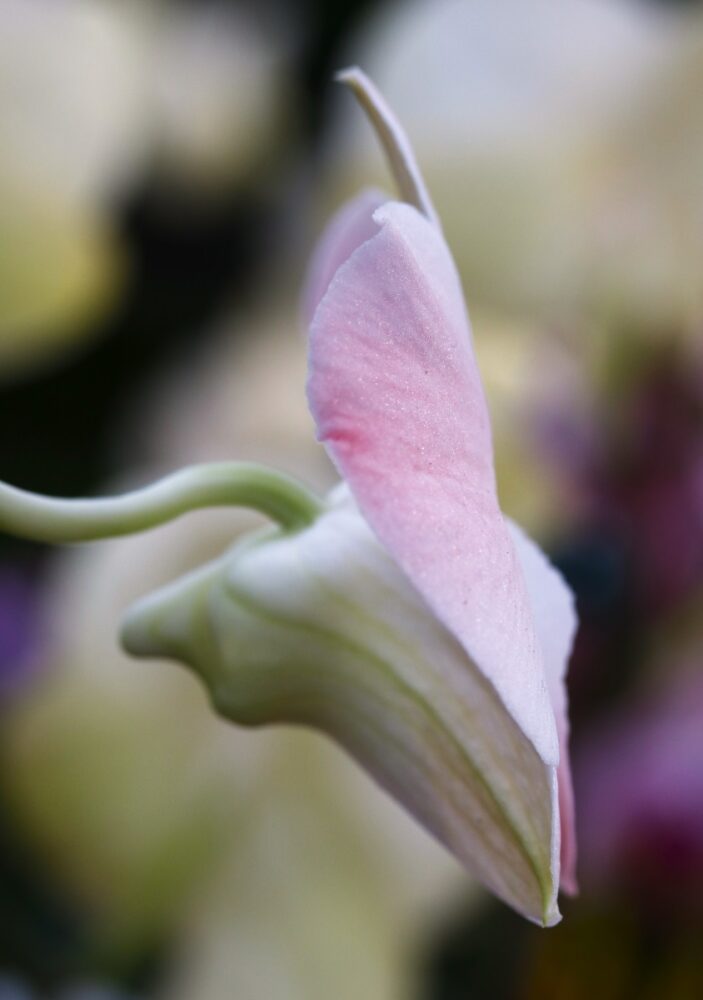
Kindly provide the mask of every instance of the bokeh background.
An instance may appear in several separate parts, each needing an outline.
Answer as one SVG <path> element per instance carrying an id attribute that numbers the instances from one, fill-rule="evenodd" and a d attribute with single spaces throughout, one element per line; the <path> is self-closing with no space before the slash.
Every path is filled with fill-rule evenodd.
<path id="1" fill-rule="evenodd" d="M 97 495 L 149 480 L 181 464 L 226 457 L 267 460 L 323 488 L 335 478 L 315 442 L 304 402 L 305 352 L 298 298 L 307 258 L 328 214 L 359 186 L 389 183 L 379 153 L 351 99 L 330 82 L 335 68 L 356 61 L 375 77 L 410 132 L 464 280 L 492 413 L 502 505 L 540 539 L 576 591 L 582 624 L 570 674 L 580 853 L 580 897 L 563 901 L 564 922 L 549 932 L 533 928 L 484 895 L 445 853 L 321 736 L 283 730 L 241 732 L 213 718 L 195 679 L 170 664 L 133 664 L 116 649 L 116 621 L 129 600 L 220 551 L 255 519 L 235 513 L 200 514 L 136 539 L 57 551 L 0 537 L 0 998 L 63 1000 L 387 1000 L 699 998 L 703 986 L 703 7 L 630 0 L 441 0 L 381 2 L 306 0 L 0 0 L 0 477 L 28 489 L 67 496 Z"/>

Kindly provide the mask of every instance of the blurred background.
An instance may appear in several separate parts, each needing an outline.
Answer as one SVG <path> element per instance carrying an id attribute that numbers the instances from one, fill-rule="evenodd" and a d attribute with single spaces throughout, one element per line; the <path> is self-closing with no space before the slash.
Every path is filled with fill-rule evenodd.
<path id="1" fill-rule="evenodd" d="M 619 0 L 364 0 L 0 0 L 0 478 L 26 488 L 70 497 L 129 488 L 185 463 L 228 457 L 266 460 L 325 488 L 335 477 L 315 442 L 304 399 L 305 347 L 298 306 L 306 259 L 329 213 L 360 186 L 390 186 L 372 137 L 350 98 L 330 82 L 334 69 L 356 61 L 376 79 L 410 133 L 464 281 L 494 424 L 501 504 L 541 541 L 575 589 L 582 624 L 570 672 L 581 895 L 563 902 L 564 922 L 540 932 L 485 896 L 440 848 L 320 736 L 282 730 L 242 732 L 213 718 L 195 679 L 170 664 L 129 662 L 116 648 L 116 624 L 128 601 L 222 550 L 255 519 L 235 513 L 199 514 L 134 540 L 60 550 L 0 537 L 0 1000 L 229 1000 L 388 1000 L 696 998 L 703 996 L 703 165 L 703 6 Z"/>

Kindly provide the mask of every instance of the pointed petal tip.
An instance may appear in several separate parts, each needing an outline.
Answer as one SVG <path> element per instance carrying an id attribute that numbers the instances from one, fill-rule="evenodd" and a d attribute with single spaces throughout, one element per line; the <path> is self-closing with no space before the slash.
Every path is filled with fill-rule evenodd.
<path id="1" fill-rule="evenodd" d="M 560 891 L 571 898 L 579 895 L 579 885 L 575 874 L 569 873 L 562 876 L 560 884 Z"/>
<path id="2" fill-rule="evenodd" d="M 547 896 L 534 897 L 533 905 L 527 906 L 523 905 L 516 905 L 508 899 L 502 898 L 504 902 L 530 923 L 542 929 L 549 929 L 561 923 L 563 917 L 558 905 L 556 893 L 550 892 Z"/>
<path id="3" fill-rule="evenodd" d="M 557 906 L 555 905 L 549 909 L 546 910 L 541 921 L 541 925 L 545 930 L 556 926 L 562 921 L 562 915 Z"/>
<path id="4" fill-rule="evenodd" d="M 333 77 L 334 82 L 354 87 L 368 82 L 368 78 L 358 65 L 351 65 L 336 72 Z"/>

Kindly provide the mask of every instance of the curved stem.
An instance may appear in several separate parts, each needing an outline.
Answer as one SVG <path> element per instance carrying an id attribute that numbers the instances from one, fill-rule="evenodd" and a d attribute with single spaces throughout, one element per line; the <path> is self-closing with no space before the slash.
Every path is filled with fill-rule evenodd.
<path id="1" fill-rule="evenodd" d="M 214 463 L 189 467 L 170 475 L 149 486 L 114 498 L 61 500 L 30 493 L 0 482 L 0 530 L 33 540 L 54 543 L 89 541 L 140 532 L 167 522 L 195 509 L 222 506 L 243 506 L 259 511 L 276 521 L 286 530 L 295 530 L 311 524 L 323 508 L 322 502 L 303 486 L 279 472 L 252 463 Z"/>
<path id="2" fill-rule="evenodd" d="M 410 144 L 405 132 L 381 94 L 369 78 L 357 67 L 352 67 L 336 74 L 336 80 L 350 87 L 369 119 L 385 152 L 391 171 L 403 200 L 417 208 L 440 230 L 441 225 Z"/>

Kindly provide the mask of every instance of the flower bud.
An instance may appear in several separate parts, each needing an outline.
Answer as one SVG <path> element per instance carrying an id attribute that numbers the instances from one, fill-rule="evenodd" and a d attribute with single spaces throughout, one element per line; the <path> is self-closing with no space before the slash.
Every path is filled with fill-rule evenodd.
<path id="1" fill-rule="evenodd" d="M 220 560 L 142 600 L 128 613 L 121 634 L 126 651 L 139 656 L 168 656 L 185 662 L 200 675 L 218 712 L 240 725 L 282 722 L 312 726 L 333 737 L 495 893 L 534 921 L 550 925 L 559 918 L 555 899 L 558 886 L 556 768 L 546 765 L 457 641 L 437 619 L 378 541 L 343 487 L 334 492 L 330 508 L 309 527 L 293 534 L 268 533 L 251 535 Z"/>

